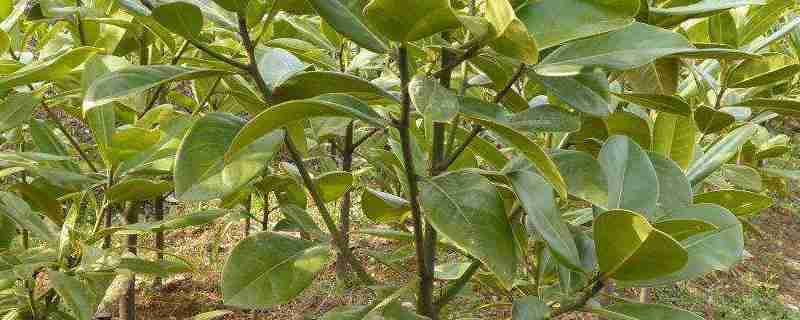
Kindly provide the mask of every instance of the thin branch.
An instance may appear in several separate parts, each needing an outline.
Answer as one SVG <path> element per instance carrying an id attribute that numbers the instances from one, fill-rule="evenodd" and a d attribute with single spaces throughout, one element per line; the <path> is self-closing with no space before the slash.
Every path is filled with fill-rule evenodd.
<path id="1" fill-rule="evenodd" d="M 222 79 L 222 77 L 218 77 L 217 79 L 212 86 L 209 91 L 204 97 L 199 104 L 197 108 L 193 113 L 193 116 L 198 114 L 209 100 L 220 83 Z"/>
<path id="2" fill-rule="evenodd" d="M 247 52 L 249 60 L 249 64 L 245 68 L 256 81 L 255 81 L 261 92 L 265 101 L 269 101 L 269 95 L 270 91 L 258 69 L 255 52 L 255 43 L 252 42 L 248 30 L 245 16 L 238 14 L 239 33 L 241 38 L 242 38 L 243 44 Z"/>
<path id="3" fill-rule="evenodd" d="M 144 111 L 143 110 L 142 115 L 146 113 L 155 106 L 155 104 L 161 96 L 162 92 L 166 87 L 166 84 L 160 84 L 156 90 Z M 180 59 L 187 49 L 189 44 L 188 40 L 184 40 L 184 41 L 178 51 L 173 57 L 170 62 L 170 65 L 176 65 Z"/>
<path id="4" fill-rule="evenodd" d="M 364 136 L 354 143 L 353 144 L 352 149 L 353 147 L 353 151 L 370 138 L 379 132 L 381 132 L 383 129 L 376 128 L 369 132 Z"/>
<path id="5" fill-rule="evenodd" d="M 422 285 L 426 284 L 425 278 L 426 276 L 425 244 L 424 240 L 422 211 L 419 204 L 419 194 L 417 176 L 412 151 L 410 132 L 411 120 L 411 102 L 409 90 L 410 75 L 408 68 L 408 55 L 407 48 L 404 43 L 399 49 L 398 54 L 398 61 L 400 72 L 402 95 L 401 103 L 402 107 L 401 117 L 397 124 L 400 138 L 404 165 L 408 188 L 408 200 L 412 208 L 413 230 L 416 253 L 415 257 L 420 280 L 420 292 L 426 292 Z M 429 295 L 421 294 L 418 303 L 418 309 L 421 314 L 428 316 L 434 313 L 432 297 Z"/>
<path id="6" fill-rule="evenodd" d="M 601 292 L 605 285 L 605 281 L 599 278 L 594 280 L 591 284 L 586 290 L 582 290 L 583 294 L 574 302 L 559 308 L 551 312 L 545 319 L 554 319 L 562 315 L 582 309 L 588 302 L 591 299 Z"/>
<path id="7" fill-rule="evenodd" d="M 248 65 L 223 55 L 215 51 L 206 45 L 194 39 L 187 39 L 187 41 L 200 50 L 217 59 L 228 64 L 240 69 L 244 70 L 248 70 Z"/>
<path id="8" fill-rule="evenodd" d="M 451 73 L 453 69 L 454 69 L 463 63 L 476 55 L 482 47 L 480 44 L 476 43 L 467 48 L 467 49 L 462 55 L 455 59 L 451 61 L 439 70 L 433 73 L 433 77 L 437 78 L 441 78 Z"/>

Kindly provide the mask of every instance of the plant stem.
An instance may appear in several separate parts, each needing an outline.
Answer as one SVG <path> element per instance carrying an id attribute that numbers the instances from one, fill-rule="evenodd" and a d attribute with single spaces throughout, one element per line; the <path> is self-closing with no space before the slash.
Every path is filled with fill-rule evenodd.
<path id="1" fill-rule="evenodd" d="M 418 312 L 424 316 L 431 317 L 435 312 L 432 299 L 432 288 L 427 288 L 428 285 L 432 285 L 432 280 L 428 279 L 425 256 L 425 241 L 423 231 L 422 213 L 419 202 L 419 194 L 417 176 L 413 158 L 410 134 L 411 118 L 411 102 L 409 90 L 410 76 L 408 68 L 408 55 L 407 48 L 404 43 L 398 50 L 398 61 L 400 72 L 402 98 L 401 99 L 401 117 L 397 124 L 399 133 L 408 188 L 407 192 L 412 214 L 417 267 L 420 280 L 420 292 L 417 303 Z"/>
<path id="2" fill-rule="evenodd" d="M 349 189 L 342 197 L 340 202 L 339 225 L 341 237 L 343 242 L 349 245 L 350 241 L 350 214 L 352 203 L 351 192 Z M 345 145 L 342 155 L 342 170 L 346 172 L 352 172 L 352 166 L 354 150 L 354 141 L 355 122 L 351 120 L 346 129 L 344 141 Z M 340 253 L 337 257 L 336 270 L 338 281 L 346 282 L 348 273 L 346 259 Z"/>
<path id="3" fill-rule="evenodd" d="M 251 40 L 247 27 L 246 18 L 240 14 L 238 14 L 239 32 L 248 55 L 249 63 L 246 67 L 246 69 L 254 79 L 264 98 L 264 101 L 269 101 L 270 91 L 260 72 L 259 72 L 255 54 L 255 45 Z"/>
<path id="4" fill-rule="evenodd" d="M 155 247 L 157 250 L 157 260 L 161 262 L 164 258 L 163 250 L 165 249 L 164 246 L 165 235 L 163 230 L 158 230 L 155 235 Z M 160 196 L 153 200 L 155 220 L 161 222 L 164 218 L 164 196 Z M 163 281 L 161 277 L 154 277 L 153 287 L 158 288 L 162 286 Z"/>
<path id="5" fill-rule="evenodd" d="M 463 63 L 467 60 L 473 57 L 478 53 L 482 46 L 476 43 L 466 48 L 466 51 L 462 55 L 451 61 L 444 66 L 439 70 L 433 73 L 433 77 L 437 78 L 448 77 L 454 69 Z"/>
<path id="6" fill-rule="evenodd" d="M 247 214 L 244 225 L 244 236 L 247 237 L 250 235 L 251 224 L 252 218 L 252 211 L 251 213 L 252 205 L 252 194 L 246 198 L 244 205 L 245 209 L 244 209 Z"/>
<path id="7" fill-rule="evenodd" d="M 605 282 L 601 279 L 595 279 L 587 289 L 583 291 L 582 295 L 578 299 L 572 303 L 561 307 L 551 312 L 545 319 L 554 319 L 562 315 L 579 310 L 585 306 L 589 300 L 595 296 L 602 291 L 605 286 Z"/>
<path id="8" fill-rule="evenodd" d="M 130 279 L 127 282 L 127 287 L 125 292 L 119 302 L 119 312 L 121 320 L 136 320 L 136 295 L 135 274 L 132 274 Z M 134 224 L 138 222 L 138 211 L 135 202 L 129 202 L 125 208 L 123 214 L 126 224 Z M 127 241 L 128 252 L 134 255 L 137 255 L 138 240 L 138 236 L 134 234 L 127 236 Z"/>
<path id="9" fill-rule="evenodd" d="M 361 281 L 369 285 L 377 283 L 366 271 L 361 263 L 355 257 L 347 244 L 343 240 L 333 220 L 317 187 L 306 168 L 300 153 L 287 131 L 284 136 L 285 143 L 292 159 L 295 163 L 302 178 L 304 184 L 309 191 L 320 214 L 331 236 L 334 243 L 338 248 L 340 252 L 348 261 L 350 265 L 356 272 Z"/>
<path id="10" fill-rule="evenodd" d="M 210 98 L 214 93 L 214 92 L 220 83 L 222 79 L 222 77 L 218 77 L 210 89 L 200 102 L 197 107 L 192 114 L 194 116 L 198 115 L 203 108 L 210 99 Z"/>

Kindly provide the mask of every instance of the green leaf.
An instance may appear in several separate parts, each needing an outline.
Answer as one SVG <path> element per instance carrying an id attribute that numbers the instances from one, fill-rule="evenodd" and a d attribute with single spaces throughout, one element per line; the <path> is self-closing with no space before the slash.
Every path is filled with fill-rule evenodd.
<path id="1" fill-rule="evenodd" d="M 696 185 L 714 172 L 736 155 L 740 147 L 752 137 L 756 130 L 756 126 L 752 125 L 745 125 L 729 133 L 709 148 L 704 154 L 694 161 L 690 167 L 686 170 L 686 175 L 692 185 Z"/>
<path id="2" fill-rule="evenodd" d="M 605 173 L 597 160 L 589 154 L 581 151 L 563 150 L 553 154 L 552 158 L 565 180 L 569 194 L 589 202 L 597 206 L 604 207 L 608 205 L 608 182 Z"/>
<path id="3" fill-rule="evenodd" d="M 800 116 L 800 100 L 789 99 L 781 98 L 783 99 L 767 98 L 756 98 L 737 103 L 736 106 L 748 107 L 757 111 L 770 111 L 778 114 L 795 117 Z"/>
<path id="4" fill-rule="evenodd" d="M 267 87 L 272 90 L 285 79 L 305 69 L 306 65 L 294 55 L 288 51 L 279 48 L 257 47 L 255 52 L 257 61 L 256 61 L 259 72 Z"/>
<path id="5" fill-rule="evenodd" d="M 756 215 L 761 211 L 770 207 L 775 203 L 771 197 L 756 193 L 742 190 L 719 190 L 715 191 L 699 194 L 694 197 L 694 203 L 700 204 L 705 203 L 715 204 L 725 208 L 738 217 L 742 218 L 749 217 Z"/>
<path id="6" fill-rule="evenodd" d="M 295 74 L 285 80 L 276 87 L 271 98 L 277 102 L 283 102 L 291 100 L 306 99 L 316 97 L 321 95 L 334 93 L 347 94 L 369 101 L 387 101 L 396 102 L 398 101 L 394 96 L 373 84 L 365 80 L 355 76 L 343 73 L 335 72 L 314 71 L 310 72 L 304 72 Z"/>
<path id="7" fill-rule="evenodd" d="M 791 0 L 772 0 L 761 6 L 753 6 L 749 8 L 749 11 L 738 31 L 739 39 L 738 45 L 744 45 L 749 44 L 772 29 L 776 22 L 779 21 L 786 11 L 794 6 L 795 2 Z"/>
<path id="8" fill-rule="evenodd" d="M 314 239 L 322 239 L 328 237 L 321 229 L 309 212 L 293 204 L 289 204 L 287 205 L 281 205 L 280 209 L 284 216 L 286 216 L 288 220 L 292 221 L 302 231 L 313 236 Z"/>
<path id="9" fill-rule="evenodd" d="M 634 18 L 639 11 L 640 1 L 636 0 L 627 0 L 608 2 L 599 2 L 588 0 L 562 0 L 560 1 L 528 1 L 527 4 L 517 10 L 517 14 L 541 48 L 549 48 L 569 41 L 605 33 L 625 27 L 634 22 Z"/>
<path id="10" fill-rule="evenodd" d="M 673 161 L 659 154 L 652 152 L 648 152 L 648 157 L 656 172 L 658 180 L 659 188 L 658 206 L 662 208 L 671 209 L 686 207 L 692 203 L 692 191 L 691 186 L 688 181 L 681 168 Z"/>
<path id="11" fill-rule="evenodd" d="M 716 270 L 726 270 L 740 262 L 744 252 L 744 238 L 742 226 L 738 219 L 726 209 L 712 204 L 700 204 L 671 211 L 661 219 L 698 219 L 714 225 L 718 229 L 692 236 L 680 242 L 688 252 L 688 263 L 678 271 L 655 279 L 645 281 L 619 282 L 622 287 L 648 287 L 664 285 L 695 278 Z"/>
<path id="12" fill-rule="evenodd" d="M 138 178 L 134 178 L 130 179 L 126 179 L 114 185 L 106 191 L 106 197 L 112 202 L 138 201 L 143 200 L 149 200 L 171 191 L 172 187 L 171 183 L 164 181 L 156 181 L 148 179 Z"/>
<path id="13" fill-rule="evenodd" d="M 34 211 L 38 211 L 48 218 L 54 223 L 59 226 L 63 224 L 65 217 L 64 210 L 61 203 L 58 200 L 58 195 L 51 193 L 41 182 L 35 184 L 25 183 L 17 183 L 9 186 L 8 190 L 16 193 L 22 197 L 31 206 Z"/>
<path id="14" fill-rule="evenodd" d="M 147 66 L 132 66 L 102 75 L 94 80 L 86 92 L 83 103 L 84 113 L 92 108 L 135 95 L 140 94 L 144 91 L 172 81 L 189 80 L 227 74 L 225 70 L 199 69 L 168 65 L 149 65 Z"/>
<path id="15" fill-rule="evenodd" d="M 490 0 L 486 2 L 486 18 L 493 28 L 495 38 L 489 44 L 496 51 L 501 54 L 512 58 L 521 60 L 526 63 L 531 65 L 538 62 L 539 52 L 535 39 L 528 31 L 522 21 L 518 19 L 511 4 L 506 0 Z"/>
<path id="16" fill-rule="evenodd" d="M 524 297 L 516 298 L 514 301 L 512 311 L 512 320 L 546 320 L 551 310 L 546 303 L 536 296 L 526 296 Z"/>
<path id="17" fill-rule="evenodd" d="M 236 12 L 240 14 L 246 14 L 246 11 L 251 0 L 213 0 L 215 3 L 224 9 L 229 11 Z"/>
<path id="18" fill-rule="evenodd" d="M 325 268 L 330 258 L 330 248 L 326 245 L 315 245 L 311 242 L 273 233 L 260 233 L 244 239 L 234 248 L 224 267 L 221 284 L 223 297 L 225 304 L 246 308 L 267 308 L 274 305 L 288 302 L 299 294 L 312 283 L 318 272 Z"/>
<path id="19" fill-rule="evenodd" d="M 49 125 L 44 120 L 34 120 L 30 122 L 30 133 L 36 146 L 41 153 L 70 157 L 70 154 L 66 146 L 53 131 Z M 79 173 L 80 170 L 76 162 L 58 162 L 53 165 L 72 172 Z"/>
<path id="20" fill-rule="evenodd" d="M 271 107 L 257 115 L 244 126 L 232 142 L 226 155 L 227 159 L 260 138 L 291 123 L 301 120 L 319 117 L 346 117 L 361 120 L 379 127 L 385 127 L 389 125 L 384 121 L 371 109 L 356 108 L 319 99 L 301 100 L 290 101 Z"/>
<path id="21" fill-rule="evenodd" d="M 664 305 L 654 304 L 630 303 L 617 303 L 606 307 L 607 310 L 636 318 L 636 319 L 659 320 L 701 320 L 705 318 L 688 311 Z"/>
<path id="22" fill-rule="evenodd" d="M 482 262 L 500 281 L 505 287 L 510 288 L 515 277 L 518 260 L 516 243 L 502 202 L 496 189 L 490 181 L 479 174 L 466 172 L 451 172 L 420 183 L 420 202 L 426 218 L 436 230 L 452 241 L 460 248 Z"/>
<path id="23" fill-rule="evenodd" d="M 445 30 L 459 27 L 461 25 L 452 8 L 449 0 L 371 0 L 364 9 L 364 16 L 375 29 L 382 35 L 393 41 L 400 42 L 409 42 L 428 37 Z"/>
<path id="24" fill-rule="evenodd" d="M 608 208 L 614 209 L 619 208 L 643 213 L 648 217 L 653 217 L 659 196 L 659 183 L 656 171 L 646 152 L 628 137 L 622 136 L 611 136 L 601 150 L 598 159 L 608 179 Z"/>
<path id="25" fill-rule="evenodd" d="M 163 26 L 173 32 L 187 39 L 193 39 L 197 37 L 202 30 L 203 24 L 203 15 L 200 8 L 190 3 L 184 2 L 172 2 L 160 5 L 153 9 L 152 17 Z"/>
<path id="26" fill-rule="evenodd" d="M 376 222 L 385 223 L 398 221 L 402 217 L 409 213 L 411 209 L 409 203 L 406 199 L 387 193 L 371 189 L 366 187 L 361 197 L 361 206 L 362 210 L 367 217 Z"/>
<path id="27" fill-rule="evenodd" d="M 722 169 L 723 176 L 736 187 L 758 192 L 763 190 L 764 187 L 762 175 L 754 168 L 744 165 L 731 165 L 725 164 Z"/>
<path id="28" fill-rule="evenodd" d="M 554 95 L 570 106 L 580 111 L 596 117 L 606 118 L 610 112 L 609 105 L 610 101 L 609 94 L 609 84 L 607 75 L 604 72 L 597 70 L 590 72 L 584 72 L 572 77 L 549 77 L 539 76 L 534 73 L 528 73 L 532 78 L 537 80 Z"/>
<path id="29" fill-rule="evenodd" d="M 645 149 L 651 149 L 652 141 L 652 137 L 651 128 L 648 120 L 639 115 L 628 111 L 618 110 L 610 115 L 606 121 L 608 129 L 609 135 L 621 135 L 629 137 L 633 140 L 640 146 Z"/>
<path id="30" fill-rule="evenodd" d="M 39 98 L 29 93 L 10 94 L 4 101 L 0 102 L 0 133 L 17 127 L 29 121 L 40 102 Z"/>
<path id="31" fill-rule="evenodd" d="M 724 11 L 734 8 L 750 5 L 758 5 L 763 4 L 767 1 L 761 0 L 708 0 L 699 2 L 691 1 L 687 3 L 682 2 L 676 5 L 665 7 L 650 7 L 650 21 L 658 25 L 667 26 L 673 26 L 678 24 L 683 21 L 693 17 L 699 17 L 712 15 Z"/>
<path id="32" fill-rule="evenodd" d="M 731 88 L 745 88 L 754 87 L 771 84 L 787 79 L 800 72 L 800 66 L 795 59 L 787 55 L 779 53 L 766 53 L 762 57 L 755 59 L 745 60 L 732 69 L 727 79 L 727 86 Z"/>
<path id="33" fill-rule="evenodd" d="M 504 169 L 519 202 L 527 213 L 527 224 L 537 231 L 544 239 L 552 253 L 564 264 L 575 270 L 581 270 L 580 258 L 573 237 L 562 218 L 554 197 L 553 188 L 540 176 L 529 170 L 515 168 L 514 161 L 509 169 Z"/>
<path id="34" fill-rule="evenodd" d="M 692 117 L 682 117 L 677 115 L 665 113 L 660 113 L 656 119 L 654 127 L 654 151 L 675 161 L 682 168 L 687 168 L 695 158 L 695 151 L 697 135 L 698 130 Z"/>
<path id="35" fill-rule="evenodd" d="M 585 68 L 599 67 L 615 71 L 631 69 L 645 65 L 659 58 L 693 49 L 687 40 L 680 34 L 660 28 L 636 22 L 625 28 L 589 38 L 569 43 L 557 49 L 545 58 L 534 70 L 541 75 L 548 76 L 566 76 L 579 74 Z"/>
<path id="36" fill-rule="evenodd" d="M 6 52 L 10 47 L 10 43 L 11 45 L 10 39 L 8 35 L 4 30 L 0 29 L 0 52 Z"/>
<path id="37" fill-rule="evenodd" d="M 513 128 L 520 131 L 539 132 L 574 132 L 580 130 L 581 121 L 578 113 L 570 112 L 563 108 L 552 105 L 538 105 L 517 113 L 513 114 L 510 120 Z"/>
<path id="38" fill-rule="evenodd" d="M 692 109 L 690 105 L 678 96 L 663 95 L 659 94 L 637 93 L 612 93 L 617 97 L 628 102 L 647 108 L 662 112 L 665 112 L 688 117 L 691 113 Z"/>
<path id="39" fill-rule="evenodd" d="M 733 48 L 738 47 L 738 36 L 736 28 L 736 23 L 734 18 L 729 11 L 724 11 L 709 18 L 709 37 L 712 42 L 717 43 L 725 44 Z"/>
<path id="40" fill-rule="evenodd" d="M 269 161 L 279 149 L 283 142 L 283 136 L 282 132 L 266 134 L 253 138 L 249 143 L 233 152 L 226 153 L 232 145 L 237 134 L 241 132 L 245 125 L 243 120 L 230 114 L 220 113 L 210 113 L 198 120 L 186 134 L 177 151 L 175 158 L 174 181 L 176 197 L 183 200 L 208 200 L 221 197 L 235 191 L 255 177 L 261 174 Z"/>
<path id="41" fill-rule="evenodd" d="M 557 167 L 548 154 L 534 141 L 529 137 L 505 125 L 492 121 L 475 118 L 473 120 L 479 124 L 491 130 L 501 136 L 532 162 L 541 174 L 554 188 L 562 199 L 567 199 L 567 189 L 566 184 Z"/>
<path id="42" fill-rule="evenodd" d="M 97 305 L 94 300 L 90 295 L 90 289 L 79 280 L 74 277 L 58 271 L 49 270 L 47 273 L 48 278 L 58 294 L 63 300 L 67 307 L 71 310 L 71 314 L 78 320 L 89 320 L 94 319 L 95 309 Z"/>
<path id="43" fill-rule="evenodd" d="M 416 76 L 409 84 L 409 91 L 412 102 L 418 111 L 427 119 L 434 122 L 449 122 L 455 117 L 459 110 L 459 100 L 456 93 L 447 88 L 443 87 L 438 81 L 424 76 Z"/>
<path id="44" fill-rule="evenodd" d="M 102 49 L 90 47 L 78 47 L 65 52 L 48 57 L 25 66 L 6 76 L 0 77 L 0 87 L 7 88 L 12 88 L 18 86 L 25 85 L 41 81 L 53 80 L 65 76 L 93 55 Z"/>
<path id="45" fill-rule="evenodd" d="M 706 106 L 700 106 L 695 110 L 694 119 L 696 124 L 700 132 L 707 134 L 715 133 L 721 131 L 735 123 L 735 119 L 734 116 L 728 113 L 716 110 Z"/>
<path id="46" fill-rule="evenodd" d="M 14 221 L 20 227 L 30 231 L 34 235 L 47 242 L 54 245 L 58 243 L 57 228 L 51 221 L 42 219 L 39 214 L 31 210 L 30 206 L 22 199 L 8 192 L 0 192 L 0 213 L 4 214 L 10 219 Z"/>
<path id="47" fill-rule="evenodd" d="M 702 220 L 696 219 L 672 219 L 668 220 L 664 220 L 654 223 L 653 226 L 657 229 L 669 235 L 679 241 L 683 241 L 692 236 L 706 232 L 717 230 L 716 226 Z"/>
<path id="48" fill-rule="evenodd" d="M 354 179 L 353 175 L 351 173 L 342 171 L 334 171 L 325 173 L 314 178 L 315 185 L 317 185 L 322 197 L 325 202 L 330 202 L 338 199 L 351 189 L 353 185 Z"/>
<path id="49" fill-rule="evenodd" d="M 594 220 L 594 237 L 600 270 L 604 276 L 623 281 L 647 280 L 670 274 L 679 270 L 687 264 L 687 252 L 675 239 L 651 226 L 645 217 L 627 210 L 612 210 L 599 215 Z"/>
<path id="50" fill-rule="evenodd" d="M 308 3 L 313 6 L 316 12 L 338 32 L 347 37 L 360 46 L 376 53 L 386 53 L 388 50 L 387 46 L 363 23 L 359 17 L 355 14 L 340 1 L 314 0 L 309 0 Z"/>

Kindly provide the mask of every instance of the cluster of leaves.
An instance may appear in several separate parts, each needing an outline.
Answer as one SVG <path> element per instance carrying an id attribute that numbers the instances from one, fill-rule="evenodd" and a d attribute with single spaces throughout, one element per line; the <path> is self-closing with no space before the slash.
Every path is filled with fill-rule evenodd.
<path id="1" fill-rule="evenodd" d="M 0 0 L 0 177 L 5 181 L 0 192 L 0 312 L 4 319 L 92 319 L 99 306 L 114 298 L 108 291 L 112 281 L 128 281 L 128 300 L 137 274 L 159 276 L 192 271 L 191 265 L 162 247 L 139 246 L 136 235 L 246 219 L 249 235 L 252 200 L 262 199 L 266 212 L 279 211 L 281 221 L 237 243 L 224 268 L 221 286 L 225 304 L 241 308 L 265 308 L 293 300 L 338 256 L 337 271 L 375 289 L 374 304 L 336 308 L 322 319 L 438 319 L 451 301 L 475 278 L 513 303 L 513 319 L 549 319 L 573 312 L 588 312 L 615 319 L 700 319 L 696 314 L 666 306 L 621 300 L 602 306 L 595 297 L 607 285 L 642 288 L 672 284 L 733 266 L 744 257 L 744 230 L 758 231 L 748 220 L 772 204 L 768 191 L 786 191 L 786 181 L 800 175 L 768 164 L 788 152 L 789 137 L 772 133 L 766 126 L 773 118 L 800 114 L 800 101 L 793 99 L 800 69 L 800 18 L 793 16 L 793 0 L 614 0 L 368 0 L 95 0 Z M 361 235 L 396 240 L 410 250 L 369 253 L 373 260 L 418 280 L 408 284 L 378 283 L 349 245 L 349 216 L 356 196 L 358 209 L 382 228 L 359 229 Z M 154 211 L 163 216 L 165 196 L 180 202 L 208 204 L 212 209 L 149 222 L 137 222 L 143 202 L 153 200 Z M 459 261 L 437 261 L 437 251 L 457 252 Z M 136 318 L 130 301 L 120 308 L 125 319 Z M 416 309 L 400 303 L 415 295 Z M 127 235 L 126 244 L 113 245 L 117 235 Z M 155 261 L 141 251 L 158 253 Z"/>

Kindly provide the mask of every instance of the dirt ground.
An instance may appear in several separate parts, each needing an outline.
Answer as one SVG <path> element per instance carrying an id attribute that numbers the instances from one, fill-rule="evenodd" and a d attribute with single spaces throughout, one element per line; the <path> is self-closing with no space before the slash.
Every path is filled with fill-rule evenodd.
<path id="1" fill-rule="evenodd" d="M 713 273 L 703 278 L 669 287 L 656 289 L 651 296 L 654 302 L 674 305 L 694 311 L 708 319 L 729 319 L 800 320 L 800 213 L 797 209 L 800 199 L 785 199 L 752 220 L 761 231 L 762 235 L 749 234 L 745 244 L 750 256 L 730 271 Z M 368 304 L 371 294 L 369 289 L 350 290 L 337 287 L 332 266 L 327 270 L 297 299 L 287 304 L 256 312 L 243 312 L 224 306 L 219 288 L 220 271 L 225 255 L 242 235 L 237 225 L 232 225 L 233 229 L 226 232 L 199 229 L 174 232 L 167 237 L 170 248 L 177 248 L 179 255 L 193 259 L 199 270 L 192 274 L 179 275 L 166 281 L 162 287 L 155 289 L 150 286 L 150 279 L 145 279 L 139 284 L 138 311 L 139 319 L 189 319 L 204 312 L 226 309 L 234 311 L 218 319 L 239 319 L 286 320 L 314 319 L 334 307 L 355 304 Z M 510 308 L 493 295 L 474 288 L 459 303 L 459 318 L 472 317 L 479 319 L 510 319 Z M 363 252 L 387 250 L 397 246 L 387 241 L 362 238 L 356 242 L 361 259 L 372 259 Z M 366 264 L 371 267 L 370 272 L 380 279 L 395 283 L 405 282 L 398 273 L 373 261 Z M 209 243 L 220 243 L 220 253 L 216 259 L 210 261 L 207 248 Z M 596 319 L 592 316 L 578 314 L 561 319 Z M 619 292 L 619 294 L 635 297 L 638 292 Z M 232 235 L 214 240 L 214 234 Z M 489 304 L 492 308 L 480 308 Z"/>

